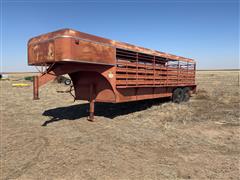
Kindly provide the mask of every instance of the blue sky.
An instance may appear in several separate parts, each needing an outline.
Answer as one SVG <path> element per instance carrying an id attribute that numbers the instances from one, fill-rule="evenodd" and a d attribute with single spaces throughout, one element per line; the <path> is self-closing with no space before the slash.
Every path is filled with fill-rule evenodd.
<path id="1" fill-rule="evenodd" d="M 36 69 L 27 66 L 27 41 L 33 36 L 63 28 L 72 28 L 84 32 L 149 48 L 196 59 L 198 69 L 204 69 L 239 68 L 239 0 L 198 1 L 191 0 L 179 1 L 169 0 L 149 1 L 145 0 L 135 1 L 44 1 L 8 1 L 6 0 L 2 2 L 1 16 L 2 18 L 2 56 L 1 71 L 31 71 Z"/>

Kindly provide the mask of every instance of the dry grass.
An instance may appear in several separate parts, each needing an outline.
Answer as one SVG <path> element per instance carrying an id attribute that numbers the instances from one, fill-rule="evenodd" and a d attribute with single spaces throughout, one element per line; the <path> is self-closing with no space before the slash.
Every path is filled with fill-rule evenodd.
<path id="1" fill-rule="evenodd" d="M 11 75 L 11 81 L 2 81 L 0 101 L 2 105 L 1 114 L 1 175 L 1 179 L 127 179 L 239 179 L 239 155 L 240 151 L 239 140 L 239 71 L 206 72 L 202 71 L 197 73 L 198 93 L 189 102 L 178 105 L 165 100 L 155 100 L 127 103 L 115 105 L 111 104 L 96 104 L 97 122 L 93 123 L 86 121 L 88 105 L 83 102 L 74 102 L 69 94 L 58 94 L 55 89 L 64 90 L 66 86 L 53 83 L 49 84 L 41 90 L 41 100 L 32 102 L 32 87 L 18 88 L 10 86 L 13 81 L 24 75 Z"/>

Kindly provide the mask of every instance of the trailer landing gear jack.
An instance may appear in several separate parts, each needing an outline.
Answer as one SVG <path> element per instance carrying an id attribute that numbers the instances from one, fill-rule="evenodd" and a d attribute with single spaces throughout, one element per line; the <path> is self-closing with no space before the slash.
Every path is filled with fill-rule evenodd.
<path id="1" fill-rule="evenodd" d="M 88 120 L 92 122 L 94 121 L 94 102 L 95 104 L 94 100 L 90 100 L 92 101 L 89 101 L 89 115 Z"/>
<path id="2" fill-rule="evenodd" d="M 33 100 L 38 100 L 39 98 L 39 77 L 38 76 L 34 76 L 33 79 Z"/>
<path id="3" fill-rule="evenodd" d="M 93 122 L 94 120 L 94 107 L 95 103 L 94 94 L 94 86 L 92 83 L 90 86 L 90 91 L 89 106 L 89 115 L 88 120 Z"/>

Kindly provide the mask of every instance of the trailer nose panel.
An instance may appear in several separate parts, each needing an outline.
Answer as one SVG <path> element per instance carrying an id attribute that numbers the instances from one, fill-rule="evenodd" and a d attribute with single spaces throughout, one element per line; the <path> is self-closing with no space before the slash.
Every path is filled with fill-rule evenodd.
<path id="1" fill-rule="evenodd" d="M 56 62 L 69 62 L 89 63 L 109 65 L 115 65 L 116 61 L 116 56 L 115 47 L 105 43 L 97 42 L 90 40 L 74 36 L 66 35 L 57 35 L 47 39 L 47 38 L 43 39 L 42 36 L 36 37 L 31 40 L 28 44 L 28 61 L 29 65 L 39 65 L 48 64 Z"/>
<path id="2" fill-rule="evenodd" d="M 43 43 L 30 44 L 28 47 L 28 63 L 31 64 L 40 64 L 49 63 L 55 61 L 55 49 L 54 42 L 55 41 L 51 40 Z"/>

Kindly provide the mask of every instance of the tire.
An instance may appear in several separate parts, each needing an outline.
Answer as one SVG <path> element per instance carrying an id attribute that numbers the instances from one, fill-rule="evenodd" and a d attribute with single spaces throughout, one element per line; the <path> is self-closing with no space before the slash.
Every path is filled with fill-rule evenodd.
<path id="1" fill-rule="evenodd" d="M 182 101 L 185 102 L 189 101 L 190 97 L 190 88 L 189 87 L 185 87 L 184 89 L 183 87 L 183 97 Z"/>
<path id="2" fill-rule="evenodd" d="M 174 103 L 178 103 L 182 102 L 183 98 L 183 90 L 180 88 L 178 88 L 174 90 L 172 96 L 172 100 Z"/>
<path id="3" fill-rule="evenodd" d="M 70 79 L 67 79 L 64 81 L 65 85 L 70 85 L 72 83 Z"/>

